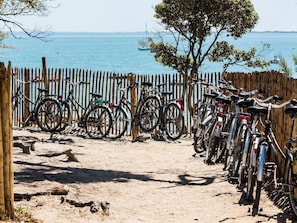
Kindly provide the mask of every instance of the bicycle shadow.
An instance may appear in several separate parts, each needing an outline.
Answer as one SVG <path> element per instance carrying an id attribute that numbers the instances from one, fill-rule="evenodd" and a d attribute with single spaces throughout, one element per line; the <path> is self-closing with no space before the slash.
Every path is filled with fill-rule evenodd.
<path id="1" fill-rule="evenodd" d="M 189 185 L 194 186 L 205 186 L 210 184 L 214 182 L 215 177 L 206 177 L 196 176 L 185 174 L 177 175 L 178 180 L 170 180 L 158 179 L 157 176 L 152 176 L 151 173 L 143 174 L 133 173 L 124 171 L 93 169 L 86 168 L 68 167 L 64 167 L 51 165 L 47 165 L 42 163 L 35 163 L 23 161 L 15 161 L 14 164 L 24 166 L 23 169 L 14 173 L 15 183 L 23 183 L 21 182 L 31 183 L 37 181 L 53 181 L 58 182 L 62 184 L 73 183 L 85 183 L 108 182 L 127 183 L 131 180 L 145 181 L 146 182 L 151 181 L 156 182 L 167 183 L 173 186 L 185 186 Z"/>

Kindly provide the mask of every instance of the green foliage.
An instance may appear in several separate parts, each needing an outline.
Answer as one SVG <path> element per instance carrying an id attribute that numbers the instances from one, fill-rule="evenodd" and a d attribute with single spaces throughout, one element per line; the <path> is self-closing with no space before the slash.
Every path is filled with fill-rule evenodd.
<path id="1" fill-rule="evenodd" d="M 282 56 L 279 56 L 279 66 L 281 67 L 281 71 L 288 77 L 291 77 L 293 73 L 293 71 L 291 67 L 290 67 Z M 293 55 L 293 59 L 296 66 L 296 64 L 297 60 L 295 55 L 294 57 Z"/>
<path id="2" fill-rule="evenodd" d="M 231 37 L 235 39 L 239 38 L 254 27 L 258 20 L 258 15 L 255 11 L 253 5 L 250 0 L 170 0 L 163 0 L 162 3 L 155 6 L 155 16 L 163 26 L 165 30 L 172 34 L 174 41 L 170 43 L 165 43 L 162 38 L 160 42 L 154 41 L 150 39 L 151 52 L 155 53 L 155 59 L 163 64 L 172 68 L 185 75 L 189 72 L 193 74 L 198 72 L 205 59 L 210 59 L 213 61 L 227 61 L 228 65 L 225 68 L 240 61 L 252 60 L 256 53 L 255 47 L 247 52 L 233 48 L 235 47 L 224 41 L 219 40 L 223 37 Z M 266 66 L 258 59 L 245 63 L 249 66 Z"/>
<path id="3" fill-rule="evenodd" d="M 228 67 L 235 65 L 251 67 L 252 68 L 263 68 L 270 65 L 271 64 L 267 61 L 260 59 L 260 56 L 261 52 L 258 52 L 256 48 L 254 47 L 250 48 L 248 51 L 237 49 L 232 45 L 228 44 L 226 41 L 222 41 L 216 43 L 212 52 L 208 57 L 210 61 L 217 62 L 223 62 L 224 64 L 223 72 L 227 71 Z M 262 52 L 271 47 L 269 44 L 263 44 L 263 47 Z"/>

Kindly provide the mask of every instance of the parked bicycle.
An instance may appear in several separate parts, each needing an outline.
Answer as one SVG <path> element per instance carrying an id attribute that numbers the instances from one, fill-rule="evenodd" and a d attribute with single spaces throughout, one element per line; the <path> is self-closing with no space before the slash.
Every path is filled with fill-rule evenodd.
<path id="1" fill-rule="evenodd" d="M 75 83 L 71 82 L 69 78 L 66 78 L 66 83 L 70 84 L 67 97 L 64 101 L 61 96 L 59 99 L 63 113 L 62 117 L 62 121 L 60 126 L 57 130 L 61 131 L 65 130 L 67 126 L 73 126 L 73 122 L 77 122 L 79 127 L 85 130 L 87 134 L 90 138 L 97 139 L 101 139 L 108 135 L 111 127 L 112 119 L 111 112 L 108 106 L 104 105 L 105 101 L 103 100 L 101 95 L 94 93 L 90 93 L 91 98 L 87 106 L 85 107 L 78 102 L 74 96 L 74 86 L 78 86 L 84 84 L 89 84 L 89 83 L 81 81 Z"/>
<path id="2" fill-rule="evenodd" d="M 20 85 L 19 85 L 16 90 L 15 94 L 12 97 L 12 110 L 15 111 L 20 103 L 22 102 L 28 112 L 28 116 L 22 123 L 23 126 L 30 126 L 36 122 L 39 127 L 42 131 L 51 132 L 55 132 L 61 123 L 62 117 L 62 110 L 60 104 L 58 100 L 48 95 L 48 90 L 40 88 L 37 88 L 38 91 L 37 98 L 35 101 L 30 100 L 23 92 Z M 15 80 L 18 82 L 22 82 L 23 81 Z"/>
<path id="3" fill-rule="evenodd" d="M 164 133 L 170 140 L 176 140 L 180 138 L 183 133 L 185 127 L 183 111 L 184 102 L 182 98 L 178 99 L 171 99 L 168 97 L 172 95 L 172 92 L 168 91 L 164 91 L 160 89 L 166 84 L 158 84 L 156 90 L 157 94 L 148 96 L 143 103 L 142 107 L 140 109 L 140 113 L 147 117 L 146 121 L 144 123 L 145 125 L 149 124 L 151 126 L 150 131 L 154 131 L 155 135 L 163 137 Z"/>
<path id="4" fill-rule="evenodd" d="M 140 90 L 140 96 L 136 104 L 131 103 L 127 96 L 131 89 L 138 87 L 138 83 L 124 87 L 122 87 L 123 83 L 120 81 L 118 81 L 117 84 L 118 91 L 120 92 L 120 98 L 118 103 L 110 103 L 109 106 L 112 112 L 112 125 L 109 134 L 109 138 L 113 139 L 117 139 L 122 137 L 128 129 L 130 125 L 130 127 L 134 126 L 140 131 L 148 132 L 155 127 L 156 123 L 152 120 L 150 120 L 149 114 L 153 115 L 156 111 L 154 107 L 151 107 L 149 112 L 143 109 L 141 114 L 140 110 L 143 105 L 145 98 L 149 95 L 154 93 L 152 88 L 152 83 L 146 82 L 141 83 Z M 136 112 L 133 114 L 132 109 Z"/>
<path id="5" fill-rule="evenodd" d="M 291 208 L 294 215 L 297 216 L 297 204 L 296 195 L 297 189 L 296 174 L 294 170 L 294 164 L 296 161 L 296 148 L 292 145 L 297 142 L 293 137 L 293 130 L 297 109 L 297 100 L 290 100 L 280 104 L 265 103 L 255 100 L 257 106 L 248 107 L 248 111 L 254 115 L 258 115 L 260 119 L 260 123 L 264 126 L 264 131 L 255 134 L 255 138 L 254 145 L 251 150 L 249 168 L 247 187 L 247 197 L 250 201 L 254 198 L 252 213 L 253 217 L 258 214 L 262 187 L 264 182 L 266 182 L 270 179 L 274 180 L 274 185 L 285 192 L 289 198 Z M 290 115 L 291 119 L 291 125 L 288 142 L 284 151 L 282 150 L 277 141 L 271 127 L 271 111 L 275 109 L 279 109 L 284 107 L 291 103 L 292 105 L 285 109 L 285 113 Z M 255 185 L 255 195 L 253 196 L 254 189 L 253 188 Z M 265 117 L 264 121 L 261 120 Z"/>

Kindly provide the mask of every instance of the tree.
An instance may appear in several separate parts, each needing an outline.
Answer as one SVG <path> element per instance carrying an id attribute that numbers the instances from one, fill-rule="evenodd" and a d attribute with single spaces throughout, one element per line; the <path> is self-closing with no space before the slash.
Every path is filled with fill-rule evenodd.
<path id="1" fill-rule="evenodd" d="M 201 66 L 206 59 L 217 62 L 226 62 L 225 70 L 231 65 L 241 62 L 246 62 L 246 66 L 265 66 L 269 64 L 258 59 L 252 60 L 256 53 L 254 48 L 247 52 L 239 50 L 223 39 L 227 37 L 237 39 L 253 29 L 258 20 L 258 15 L 255 11 L 253 5 L 250 0 L 165 0 L 155 6 L 155 16 L 163 27 L 167 31 L 173 36 L 173 42 L 169 43 L 164 41 L 161 35 L 159 35 L 161 41 L 157 42 L 150 38 L 150 46 L 151 50 L 155 55 L 155 59 L 164 65 L 172 68 L 179 72 L 183 77 L 184 90 L 188 88 L 188 79 L 194 77 L 198 73 Z M 188 97 L 191 98 L 191 91 Z"/>
<path id="2" fill-rule="evenodd" d="M 41 16 L 48 16 L 49 12 L 50 5 L 48 4 L 53 0 L 0 0 L 0 21 L 3 25 L 3 30 L 0 31 L 2 36 L 5 31 L 16 37 L 15 34 L 16 29 L 17 29 L 25 33 L 29 36 L 38 38 L 42 37 L 43 32 L 37 29 L 33 30 L 29 30 L 21 24 L 23 23 L 17 21 L 17 17 L 30 16 L 34 15 Z"/>

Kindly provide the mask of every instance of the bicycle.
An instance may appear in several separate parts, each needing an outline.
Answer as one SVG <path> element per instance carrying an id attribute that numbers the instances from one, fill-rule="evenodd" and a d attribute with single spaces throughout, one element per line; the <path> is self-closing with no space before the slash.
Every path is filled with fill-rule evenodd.
<path id="1" fill-rule="evenodd" d="M 172 95 L 172 92 L 161 91 L 161 87 L 166 84 L 159 84 L 156 89 L 157 95 L 151 95 L 147 96 L 140 108 L 140 114 L 146 117 L 145 121 L 140 123 L 142 124 L 150 126 L 149 131 L 155 131 L 155 135 L 158 137 L 165 132 L 166 136 L 171 140 L 176 140 L 180 138 L 183 132 L 185 126 L 183 113 L 183 109 L 184 103 L 182 98 L 178 99 L 168 99 L 168 96 Z"/>
<path id="2" fill-rule="evenodd" d="M 140 109 L 143 105 L 145 99 L 149 95 L 154 93 L 154 89 L 149 89 L 152 87 L 152 83 L 148 82 L 142 82 L 140 88 L 140 96 L 138 100 L 137 104 L 133 104 L 128 100 L 126 96 L 131 89 L 136 88 L 137 84 L 130 85 L 126 87 L 121 87 L 122 83 L 121 81 L 117 82 L 117 87 L 120 93 L 120 98 L 117 104 L 113 103 L 109 103 L 109 108 L 111 109 L 112 117 L 112 125 L 108 135 L 109 139 L 117 139 L 122 137 L 128 129 L 128 125 L 139 127 L 142 131 L 147 132 L 151 131 L 157 124 L 154 119 L 150 120 L 149 114 L 153 115 L 156 111 L 154 107 L 149 108 L 150 112 L 147 110 L 142 110 L 141 114 Z M 133 115 L 132 109 L 135 110 L 135 114 Z"/>
<path id="3" fill-rule="evenodd" d="M 40 88 L 37 88 L 38 91 L 37 98 L 34 102 L 27 97 L 25 95 L 21 90 L 21 86 L 18 86 L 15 93 L 12 97 L 12 109 L 14 112 L 17 108 L 20 102 L 23 102 L 26 109 L 27 109 L 29 116 L 21 123 L 25 126 L 32 125 L 33 122 L 37 122 L 37 124 L 42 131 L 49 132 L 55 132 L 61 123 L 62 117 L 62 109 L 59 102 L 54 98 L 48 95 L 48 90 Z"/>
<path id="4" fill-rule="evenodd" d="M 265 103 L 261 102 L 255 99 L 256 105 L 248 108 L 249 112 L 253 114 L 258 114 L 261 122 L 262 117 L 266 116 L 265 121 L 260 123 L 264 126 L 264 131 L 256 134 L 255 137 L 256 138 L 255 143 L 257 147 L 254 145 L 250 155 L 250 160 L 249 177 L 248 187 L 255 187 L 255 197 L 252 209 L 252 216 L 258 215 L 261 190 L 264 182 L 268 180 L 269 178 L 274 180 L 276 188 L 277 187 L 281 186 L 283 191 L 289 196 L 290 205 L 294 215 L 297 216 L 297 203 L 296 196 L 294 195 L 297 190 L 296 175 L 294 172 L 294 162 L 296 162 L 296 148 L 291 145 L 297 142 L 292 137 L 295 118 L 297 113 L 297 100 L 290 100 L 278 105 L 279 104 Z M 271 122 L 270 114 L 272 109 L 280 109 L 291 103 L 292 105 L 285 109 L 285 113 L 290 115 L 291 119 L 291 126 L 288 141 L 284 152 L 278 143 L 271 127 Z M 249 188 L 248 198 L 251 200 L 253 196 L 253 189 Z M 281 164 L 281 160 L 285 161 L 283 167 Z"/>
<path id="5" fill-rule="evenodd" d="M 228 182 L 238 182 L 239 172 L 240 167 L 242 160 L 242 156 L 246 142 L 247 129 L 251 121 L 251 115 L 245 111 L 248 107 L 253 105 L 253 101 L 250 97 L 254 96 L 254 95 L 263 93 L 264 92 L 260 89 L 247 92 L 242 91 L 237 95 L 232 95 L 231 98 L 234 103 L 235 107 L 235 112 L 231 113 L 229 132 L 226 145 L 226 150 L 224 166 L 224 170 L 228 170 Z"/>
<path id="6" fill-rule="evenodd" d="M 253 96 L 255 91 L 252 91 L 253 94 L 250 94 L 250 97 L 242 99 L 238 103 L 242 105 L 247 111 L 247 113 L 242 113 L 239 117 L 240 121 L 240 125 L 237 136 L 234 143 L 235 147 L 233 152 L 232 171 L 229 171 L 230 176 L 229 177 L 230 181 L 236 181 L 238 184 L 238 188 L 243 188 L 247 181 L 248 175 L 248 170 L 250 149 L 254 146 L 257 146 L 258 144 L 256 136 L 257 136 L 259 132 L 257 128 L 259 121 L 259 114 L 250 114 L 251 109 L 254 104 L 254 98 L 260 102 L 264 103 L 270 101 L 276 102 L 282 99 L 275 95 L 269 97 L 265 99 L 260 99 Z M 258 93 L 262 91 L 259 90 Z"/>
<path id="7" fill-rule="evenodd" d="M 76 83 L 70 82 L 70 78 L 66 78 L 66 82 L 69 83 L 69 89 L 68 94 L 65 100 L 62 99 L 62 97 L 59 97 L 59 101 L 61 105 L 62 109 L 62 121 L 60 126 L 58 130 L 61 131 L 65 130 L 67 126 L 71 126 L 73 121 L 75 121 L 78 123 L 78 127 L 85 129 L 86 132 L 89 137 L 95 139 L 101 139 L 108 135 L 111 127 L 112 117 L 110 109 L 106 105 L 102 105 L 106 102 L 103 100 L 101 95 L 94 93 L 90 93 L 91 99 L 86 107 L 82 106 L 76 99 L 73 94 L 74 90 L 73 89 L 75 85 L 88 84 L 90 83 L 80 81 Z M 72 120 L 74 116 L 77 120 Z"/>
<path id="8" fill-rule="evenodd" d="M 195 157 L 196 155 L 201 153 L 205 151 L 206 149 L 206 144 L 205 142 L 207 137 L 203 137 L 205 136 L 206 128 L 207 125 L 208 127 L 211 120 L 211 115 L 215 110 L 214 100 L 218 95 L 216 92 L 211 90 L 210 86 L 213 84 L 209 83 L 203 81 L 205 80 L 200 80 L 200 84 L 204 86 L 204 90 L 203 99 L 201 103 L 201 104 L 197 110 L 197 115 L 193 115 L 194 122 L 193 126 L 194 142 L 193 144 L 195 153 L 193 156 Z M 205 118 L 209 117 L 209 119 Z M 195 80 L 192 81 L 196 82 Z"/>

